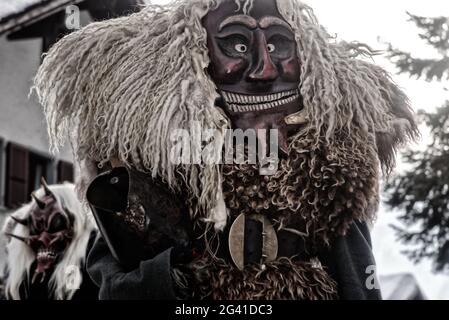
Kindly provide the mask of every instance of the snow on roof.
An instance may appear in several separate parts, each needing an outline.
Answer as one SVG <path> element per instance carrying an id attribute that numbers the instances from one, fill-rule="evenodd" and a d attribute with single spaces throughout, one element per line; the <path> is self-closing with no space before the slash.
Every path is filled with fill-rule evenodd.
<path id="1" fill-rule="evenodd" d="M 381 285 L 381 289 L 382 293 L 384 299 L 389 300 L 403 300 L 420 299 L 424 299 L 424 296 L 415 278 L 412 274 L 405 273 L 401 274 L 397 274 L 382 276 L 379 277 L 379 281 Z"/>
<path id="2" fill-rule="evenodd" d="M 30 7 L 33 6 L 46 2 L 49 2 L 49 0 L 0 0 L 0 21 L 7 17 L 14 15 L 19 14 L 23 12 Z"/>
<path id="3" fill-rule="evenodd" d="M 13 32 L 33 23 L 43 19 L 61 10 L 66 6 L 70 4 L 76 4 L 85 0 L 0 0 L 0 34 L 7 32 Z"/>

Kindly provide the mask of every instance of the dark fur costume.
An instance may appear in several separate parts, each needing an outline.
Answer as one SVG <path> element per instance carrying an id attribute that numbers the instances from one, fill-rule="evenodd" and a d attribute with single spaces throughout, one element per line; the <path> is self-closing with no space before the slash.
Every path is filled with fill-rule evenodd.
<path id="1" fill-rule="evenodd" d="M 216 300 L 224 299 L 229 300 L 329 300 L 338 298 L 336 282 L 329 276 L 317 260 L 306 262 L 296 262 L 284 257 L 263 265 L 249 265 L 242 272 L 234 266 L 222 260 L 212 261 L 205 259 L 193 264 L 192 269 L 196 284 L 193 298 L 202 298 L 207 297 Z"/>
<path id="2" fill-rule="evenodd" d="M 206 33 L 201 21 L 221 0 L 191 0 L 177 2 L 164 8 L 152 6 L 130 17 L 96 23 L 66 37 L 52 47 L 36 77 L 36 87 L 48 121 L 52 146 L 62 145 L 66 132 L 75 132 L 75 154 L 85 176 L 81 181 L 81 187 L 93 178 L 86 168 L 93 163 L 106 163 L 116 158 L 126 167 L 142 171 L 162 179 L 170 189 L 185 192 L 192 221 L 208 247 L 205 255 L 194 262 L 186 274 L 187 284 L 180 280 L 179 285 L 192 289 L 194 297 L 233 298 L 259 298 L 261 290 L 274 299 L 334 297 L 334 287 L 326 269 L 316 269 L 310 261 L 319 257 L 318 252 L 327 249 L 348 235 L 357 222 L 369 223 L 373 220 L 379 198 L 378 187 L 381 164 L 388 172 L 394 165 L 394 153 L 399 145 L 416 136 L 417 130 L 407 99 L 384 70 L 357 57 L 369 53 L 364 45 L 338 42 L 321 27 L 309 7 L 296 0 L 278 0 L 277 5 L 280 13 L 294 30 L 301 67 L 300 91 L 304 116 L 308 124 L 290 140 L 290 155 L 281 162 L 279 173 L 270 177 L 260 177 L 255 166 L 179 165 L 172 162 L 171 153 L 176 144 L 170 139 L 174 129 L 190 130 L 193 123 L 199 122 L 198 132 L 208 128 L 221 131 L 232 126 L 215 103 L 220 94 L 206 70 L 210 62 Z M 263 267 L 249 266 L 241 273 L 214 255 L 220 231 L 225 225 L 226 211 L 222 202 L 223 196 L 230 211 L 229 225 L 238 214 L 260 212 L 268 217 L 277 230 L 294 234 L 304 241 L 305 256 L 298 263 L 282 257 Z M 359 260 L 359 254 L 365 255 L 357 274 L 364 276 L 365 262 L 372 265 L 371 250 L 364 234 L 352 239 L 352 251 L 348 249 L 344 263 Z M 92 260 L 94 273 L 103 281 L 102 272 L 108 268 L 94 263 L 112 264 L 100 256 Z M 284 291 L 284 283 L 286 288 L 313 288 L 313 291 Z M 141 272 L 137 273 L 133 284 L 139 283 Z M 361 286 L 358 280 L 351 282 L 351 287 Z M 274 270 L 286 270 L 287 278 Z M 259 284 L 260 279 L 267 282 L 266 288 Z M 277 292 L 269 292 L 269 286 L 276 288 Z M 107 289 L 110 284 L 106 281 L 101 284 Z"/>
<path id="3" fill-rule="evenodd" d="M 227 204 L 231 211 L 231 215 L 235 217 L 241 213 L 261 213 L 267 216 L 274 222 L 278 229 L 287 228 L 297 230 L 312 246 L 319 246 L 327 244 L 338 235 L 344 235 L 351 223 L 355 220 L 371 222 L 374 218 L 377 207 L 378 195 L 379 164 L 375 154 L 370 153 L 372 149 L 361 145 L 345 145 L 344 137 L 340 140 L 345 149 L 315 147 L 307 136 L 300 136 L 291 144 L 290 153 L 287 158 L 282 160 L 279 169 L 274 176 L 262 176 L 258 174 L 258 169 L 255 165 L 225 166 L 224 170 L 225 182 L 223 187 Z"/>
<path id="4" fill-rule="evenodd" d="M 290 145 L 289 155 L 281 161 L 279 169 L 274 176 L 261 176 L 256 165 L 225 165 L 223 169 L 224 180 L 223 189 L 227 206 L 230 210 L 231 221 L 242 213 L 249 214 L 260 213 L 268 217 L 277 231 L 283 230 L 299 235 L 304 243 L 304 256 L 308 262 L 298 262 L 285 257 L 280 257 L 271 264 L 246 266 L 243 272 L 220 259 L 206 258 L 197 262 L 191 267 L 196 281 L 202 295 L 210 294 L 213 299 L 255 299 L 259 298 L 280 299 L 328 299 L 337 298 L 336 285 L 319 262 L 316 254 L 331 243 L 336 237 L 345 235 L 351 224 L 355 221 L 371 222 L 375 217 L 378 198 L 379 163 L 375 154 L 370 153 L 371 148 L 361 145 L 349 145 L 341 138 L 340 148 L 326 149 L 313 146 L 312 140 L 305 135 L 298 135 Z"/>

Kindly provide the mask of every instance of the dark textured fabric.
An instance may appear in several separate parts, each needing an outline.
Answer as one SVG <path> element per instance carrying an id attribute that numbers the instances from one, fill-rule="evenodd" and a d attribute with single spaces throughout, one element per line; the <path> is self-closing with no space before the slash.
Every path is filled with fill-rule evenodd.
<path id="1" fill-rule="evenodd" d="M 159 300 L 176 300 L 171 277 L 170 260 L 170 253 L 171 249 L 166 250 L 154 258 L 146 261 L 141 262 L 139 268 L 130 272 L 125 273 L 122 267 L 112 255 L 106 243 L 103 238 L 99 238 L 93 247 L 88 257 L 87 264 L 88 272 L 93 280 L 100 288 L 99 299 L 104 300 L 137 300 L 146 299 L 150 300 L 154 299 Z"/>
<path id="2" fill-rule="evenodd" d="M 165 251 L 153 259 L 142 262 L 139 268 L 129 273 L 124 273 L 122 268 L 113 257 L 104 240 L 100 238 L 96 243 L 89 255 L 87 263 L 88 271 L 94 281 L 100 288 L 100 299 L 145 299 L 172 300 L 176 299 L 170 268 L 170 250 Z M 331 247 L 320 255 L 320 260 L 331 276 L 338 284 L 338 293 L 341 300 L 352 300 L 381 299 L 380 291 L 376 289 L 370 290 L 366 285 L 367 278 L 373 274 L 367 272 L 367 267 L 375 264 L 371 249 L 371 242 L 368 226 L 364 223 L 354 223 L 346 236 L 338 238 Z"/>
<path id="3" fill-rule="evenodd" d="M 337 238 L 329 249 L 324 251 L 320 256 L 320 260 L 327 269 L 332 278 L 337 281 L 339 296 L 341 300 L 376 300 L 381 299 L 381 294 L 379 289 L 374 288 L 370 289 L 373 284 L 373 275 L 378 287 L 377 279 L 373 274 L 375 263 L 374 257 L 372 253 L 371 241 L 369 229 L 366 223 L 360 222 L 355 222 L 351 227 L 346 236 Z"/>
<path id="4" fill-rule="evenodd" d="M 154 179 L 146 173 L 123 167 L 119 167 L 103 173 L 95 178 L 89 186 L 86 196 L 103 237 L 114 256 L 126 270 L 134 270 L 140 262 L 154 257 L 159 253 L 172 247 L 180 246 L 185 247 L 189 245 L 192 238 L 192 224 L 190 220 L 187 207 L 178 195 L 174 193 L 159 179 Z"/>

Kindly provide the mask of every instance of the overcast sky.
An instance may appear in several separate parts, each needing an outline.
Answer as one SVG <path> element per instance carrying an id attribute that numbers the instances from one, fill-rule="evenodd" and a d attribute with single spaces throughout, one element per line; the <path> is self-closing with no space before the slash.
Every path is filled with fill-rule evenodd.
<path id="1" fill-rule="evenodd" d="M 449 0 L 378 0 L 374 1 L 346 0 L 305 0 L 314 10 L 321 24 L 327 28 L 330 33 L 337 34 L 338 38 L 349 41 L 354 40 L 365 42 L 376 49 L 386 49 L 382 42 L 389 42 L 400 49 L 412 52 L 415 57 L 435 57 L 437 53 L 422 41 L 418 36 L 418 30 L 413 23 L 409 21 L 406 12 L 422 16 L 449 16 Z M 443 104 L 444 100 L 449 98 L 449 91 L 445 91 L 444 87 L 449 88 L 448 83 L 429 83 L 425 81 L 410 79 L 407 75 L 395 76 L 396 80 L 409 96 L 415 109 L 423 109 L 430 110 Z M 391 72 L 395 73 L 393 66 L 382 58 L 376 58 L 376 62 L 382 65 Z"/>
<path id="2" fill-rule="evenodd" d="M 385 49 L 384 42 L 390 42 L 396 47 L 406 51 L 411 51 L 417 57 L 435 57 L 436 53 L 427 46 L 418 36 L 418 29 L 408 19 L 406 12 L 422 16 L 449 16 L 449 0 L 378 0 L 374 1 L 348 0 L 305 0 L 314 10 L 321 24 L 332 34 L 336 34 L 339 39 L 349 41 L 357 41 L 366 43 L 375 49 L 381 50 Z M 412 265 L 401 253 L 401 245 L 397 243 L 389 224 L 395 222 L 395 214 L 380 208 L 379 213 L 379 218 L 373 231 L 373 242 L 379 273 L 384 275 L 400 272 L 410 272 L 414 274 L 427 297 L 431 299 L 449 299 L 449 277 L 441 275 L 432 275 L 430 263 L 426 262 L 416 266 Z M 407 75 L 394 75 L 394 79 L 410 97 L 414 109 L 422 109 L 431 110 L 441 105 L 449 98 L 448 83 L 427 82 L 423 80 L 410 79 Z M 375 62 L 381 65 L 393 74 L 397 73 L 392 64 L 382 57 L 376 57 Z M 159 0 L 152 3 L 167 3 L 167 0 Z"/>

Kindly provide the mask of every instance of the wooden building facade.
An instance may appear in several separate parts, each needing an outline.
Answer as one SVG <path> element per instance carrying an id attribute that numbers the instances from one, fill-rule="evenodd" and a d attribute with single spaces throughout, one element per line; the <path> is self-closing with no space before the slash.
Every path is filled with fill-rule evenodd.
<path id="1" fill-rule="evenodd" d="M 76 174 L 73 167 L 71 150 L 68 146 L 58 154 L 52 155 L 49 151 L 45 121 L 41 109 L 34 96 L 28 97 L 34 75 L 41 61 L 43 55 L 58 39 L 75 30 L 66 23 L 72 8 L 79 10 L 80 27 L 94 21 L 130 14 L 140 9 L 144 2 L 138 0 L 0 0 L 0 211 L 10 210 L 28 201 L 32 191 L 39 187 L 40 176 L 45 177 L 49 183 L 57 183 L 74 180 Z"/>

